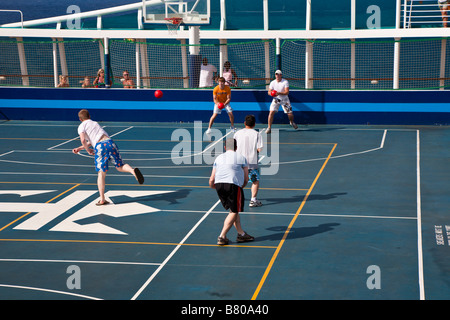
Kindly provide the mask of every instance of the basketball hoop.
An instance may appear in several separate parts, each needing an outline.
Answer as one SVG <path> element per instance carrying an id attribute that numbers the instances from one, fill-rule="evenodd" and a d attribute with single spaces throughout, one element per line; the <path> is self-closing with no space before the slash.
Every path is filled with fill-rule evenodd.
<path id="1" fill-rule="evenodd" d="M 170 18 L 165 18 L 163 19 L 167 22 L 167 26 L 169 33 L 169 34 L 176 35 L 177 33 L 177 31 L 180 25 L 183 21 L 183 18 L 179 17 L 168 17 Z"/>

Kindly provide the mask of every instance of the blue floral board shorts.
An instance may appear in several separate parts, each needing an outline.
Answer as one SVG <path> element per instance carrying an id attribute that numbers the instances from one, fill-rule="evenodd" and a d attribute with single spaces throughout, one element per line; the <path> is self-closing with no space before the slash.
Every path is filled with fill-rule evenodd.
<path id="1" fill-rule="evenodd" d="M 259 169 L 249 169 L 248 172 L 249 182 L 250 180 L 253 184 L 254 183 L 260 180 L 260 176 Z"/>
<path id="2" fill-rule="evenodd" d="M 96 171 L 107 172 L 108 170 L 108 165 L 110 159 L 116 167 L 120 167 L 124 165 L 123 161 L 120 154 L 117 146 L 112 139 L 108 139 L 97 143 L 95 146 L 95 163 Z"/>

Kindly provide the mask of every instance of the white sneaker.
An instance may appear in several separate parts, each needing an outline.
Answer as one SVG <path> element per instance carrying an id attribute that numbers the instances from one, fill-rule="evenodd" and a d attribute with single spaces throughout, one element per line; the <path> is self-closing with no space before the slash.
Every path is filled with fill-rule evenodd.
<path id="1" fill-rule="evenodd" d="M 266 130 L 266 134 L 270 134 L 271 132 L 271 128 L 267 128 Z"/>
<path id="2" fill-rule="evenodd" d="M 249 206 L 250 207 L 258 207 L 262 206 L 262 205 L 261 201 L 257 200 L 253 201 L 250 201 Z"/>
<path id="3" fill-rule="evenodd" d="M 230 127 L 230 129 L 232 132 L 236 132 L 237 131 L 235 127 L 231 126 L 233 127 Z"/>
<path id="4" fill-rule="evenodd" d="M 208 134 L 210 134 L 211 133 L 211 129 L 209 128 L 208 128 L 205 133 Z"/>

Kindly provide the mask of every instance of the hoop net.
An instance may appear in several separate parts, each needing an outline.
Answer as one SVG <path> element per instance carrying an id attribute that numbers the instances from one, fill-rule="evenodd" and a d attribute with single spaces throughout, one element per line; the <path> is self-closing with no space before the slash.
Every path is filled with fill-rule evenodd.
<path id="1" fill-rule="evenodd" d="M 180 17 L 169 17 L 171 18 L 167 18 L 163 19 L 167 22 L 167 27 L 170 35 L 171 33 L 172 35 L 177 34 L 177 31 L 180 25 L 183 21 L 184 20 Z"/>

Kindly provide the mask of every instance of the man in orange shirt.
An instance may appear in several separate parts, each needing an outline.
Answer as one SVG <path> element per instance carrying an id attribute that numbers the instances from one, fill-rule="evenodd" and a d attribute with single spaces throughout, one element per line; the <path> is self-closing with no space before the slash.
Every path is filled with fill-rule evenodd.
<path id="1" fill-rule="evenodd" d="M 217 115 L 222 113 L 222 109 L 225 109 L 229 116 L 232 130 L 235 131 L 237 130 L 234 127 L 234 116 L 232 112 L 233 111 L 230 105 L 231 95 L 231 91 L 230 87 L 225 85 L 225 80 L 222 76 L 218 80 L 219 85 L 215 87 L 213 92 L 214 108 L 213 114 L 210 119 L 209 124 L 208 130 L 206 132 L 208 135 L 211 131 L 211 128 Z M 224 107 L 221 109 L 219 109 L 219 103 L 223 103 Z"/>

